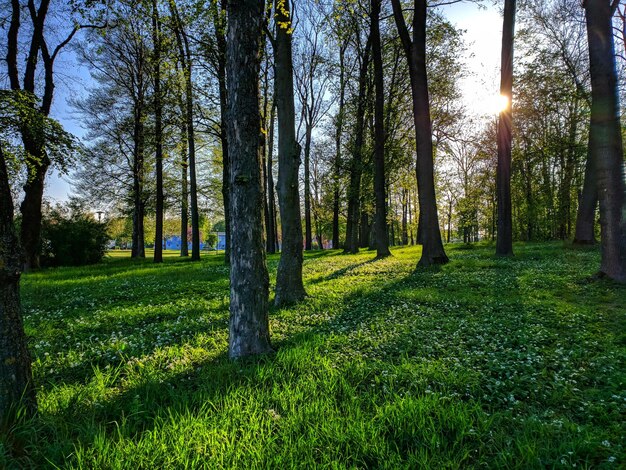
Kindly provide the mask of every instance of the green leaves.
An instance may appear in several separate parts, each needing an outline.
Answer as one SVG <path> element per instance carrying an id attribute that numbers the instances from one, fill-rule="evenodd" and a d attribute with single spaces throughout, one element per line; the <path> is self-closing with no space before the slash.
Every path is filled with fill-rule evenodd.
<path id="1" fill-rule="evenodd" d="M 32 155 L 26 155 L 18 142 L 20 134 L 27 134 L 28 138 L 32 139 L 44 148 L 48 157 L 61 172 L 66 173 L 70 165 L 73 161 L 79 148 L 77 141 L 73 135 L 65 131 L 59 122 L 46 116 L 40 111 L 38 98 L 29 92 L 18 90 L 0 90 L 0 139 L 6 148 L 14 150 L 8 153 L 15 162 L 19 161 L 29 169 L 38 163 Z"/>

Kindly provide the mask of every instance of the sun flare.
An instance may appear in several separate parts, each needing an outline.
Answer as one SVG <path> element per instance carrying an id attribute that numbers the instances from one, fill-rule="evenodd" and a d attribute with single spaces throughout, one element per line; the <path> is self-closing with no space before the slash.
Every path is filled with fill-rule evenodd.
<path id="1" fill-rule="evenodd" d="M 490 104 L 493 110 L 493 113 L 499 113 L 507 109 L 507 108 L 509 104 L 509 99 L 507 96 L 499 94 L 500 95 L 497 95 L 492 98 L 492 102 Z"/>

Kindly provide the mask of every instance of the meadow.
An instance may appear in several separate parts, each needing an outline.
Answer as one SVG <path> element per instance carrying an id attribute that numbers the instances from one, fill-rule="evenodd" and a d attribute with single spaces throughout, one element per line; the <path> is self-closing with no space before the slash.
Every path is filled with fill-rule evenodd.
<path id="1" fill-rule="evenodd" d="M 599 250 L 566 248 L 562 243 L 516 244 L 513 259 L 495 258 L 493 245 L 447 245 L 451 263 L 415 272 L 420 247 L 392 248 L 393 257 L 376 261 L 371 251 L 348 257 L 335 250 L 305 254 L 304 277 L 309 296 L 302 304 L 269 312 L 275 354 L 234 362 L 226 357 L 228 326 L 228 269 L 217 254 L 207 254 L 195 264 L 170 251 L 163 265 L 130 260 L 127 253 L 115 253 L 99 265 L 80 268 L 54 268 L 22 276 L 23 311 L 31 348 L 40 412 L 35 418 L 23 419 L 0 437 L 0 468 L 96 468 L 100 469 L 255 468 L 626 468 L 626 288 L 592 276 L 599 265 Z M 267 258 L 273 285 L 279 255 Z"/>

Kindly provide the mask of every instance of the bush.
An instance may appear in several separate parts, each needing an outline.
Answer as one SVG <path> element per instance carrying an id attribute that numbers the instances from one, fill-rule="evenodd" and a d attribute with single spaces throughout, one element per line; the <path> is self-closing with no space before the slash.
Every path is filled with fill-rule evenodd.
<path id="1" fill-rule="evenodd" d="M 41 261 L 43 266 L 77 266 L 97 263 L 102 260 L 106 250 L 108 239 L 106 223 L 97 222 L 91 214 L 85 211 L 83 207 L 72 206 L 68 209 L 60 207 L 50 210 L 43 220 L 42 229 L 42 254 Z"/>

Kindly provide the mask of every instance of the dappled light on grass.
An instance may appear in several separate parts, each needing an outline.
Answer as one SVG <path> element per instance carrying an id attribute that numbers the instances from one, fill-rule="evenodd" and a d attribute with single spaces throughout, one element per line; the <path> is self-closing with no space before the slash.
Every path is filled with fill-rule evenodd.
<path id="1" fill-rule="evenodd" d="M 18 465 L 105 468 L 124 466 L 159 468 L 184 466 L 230 468 L 339 466 L 428 468 L 486 466 L 493 468 L 593 467 L 616 468 L 624 462 L 626 397 L 624 393 L 625 336 L 624 289 L 607 281 L 585 282 L 598 263 L 596 250 L 563 250 L 561 243 L 517 245 L 515 259 L 494 258 L 490 245 L 468 250 L 449 244 L 451 263 L 442 267 L 414 272 L 420 248 L 395 248 L 392 258 L 374 261 L 373 251 L 346 257 L 333 251 L 305 256 L 304 275 L 309 297 L 299 305 L 270 312 L 274 354 L 260 359 L 232 362 L 227 359 L 228 270 L 216 256 L 196 265 L 171 256 L 158 268 L 149 261 L 110 260 L 96 267 L 49 270 L 24 276 L 23 288 L 27 330 L 30 335 L 41 416 L 20 426 L 16 435 L 22 454 L 10 456 L 7 447 L 0 447 L 0 466 Z M 277 255 L 267 261 L 274 283 Z"/>

